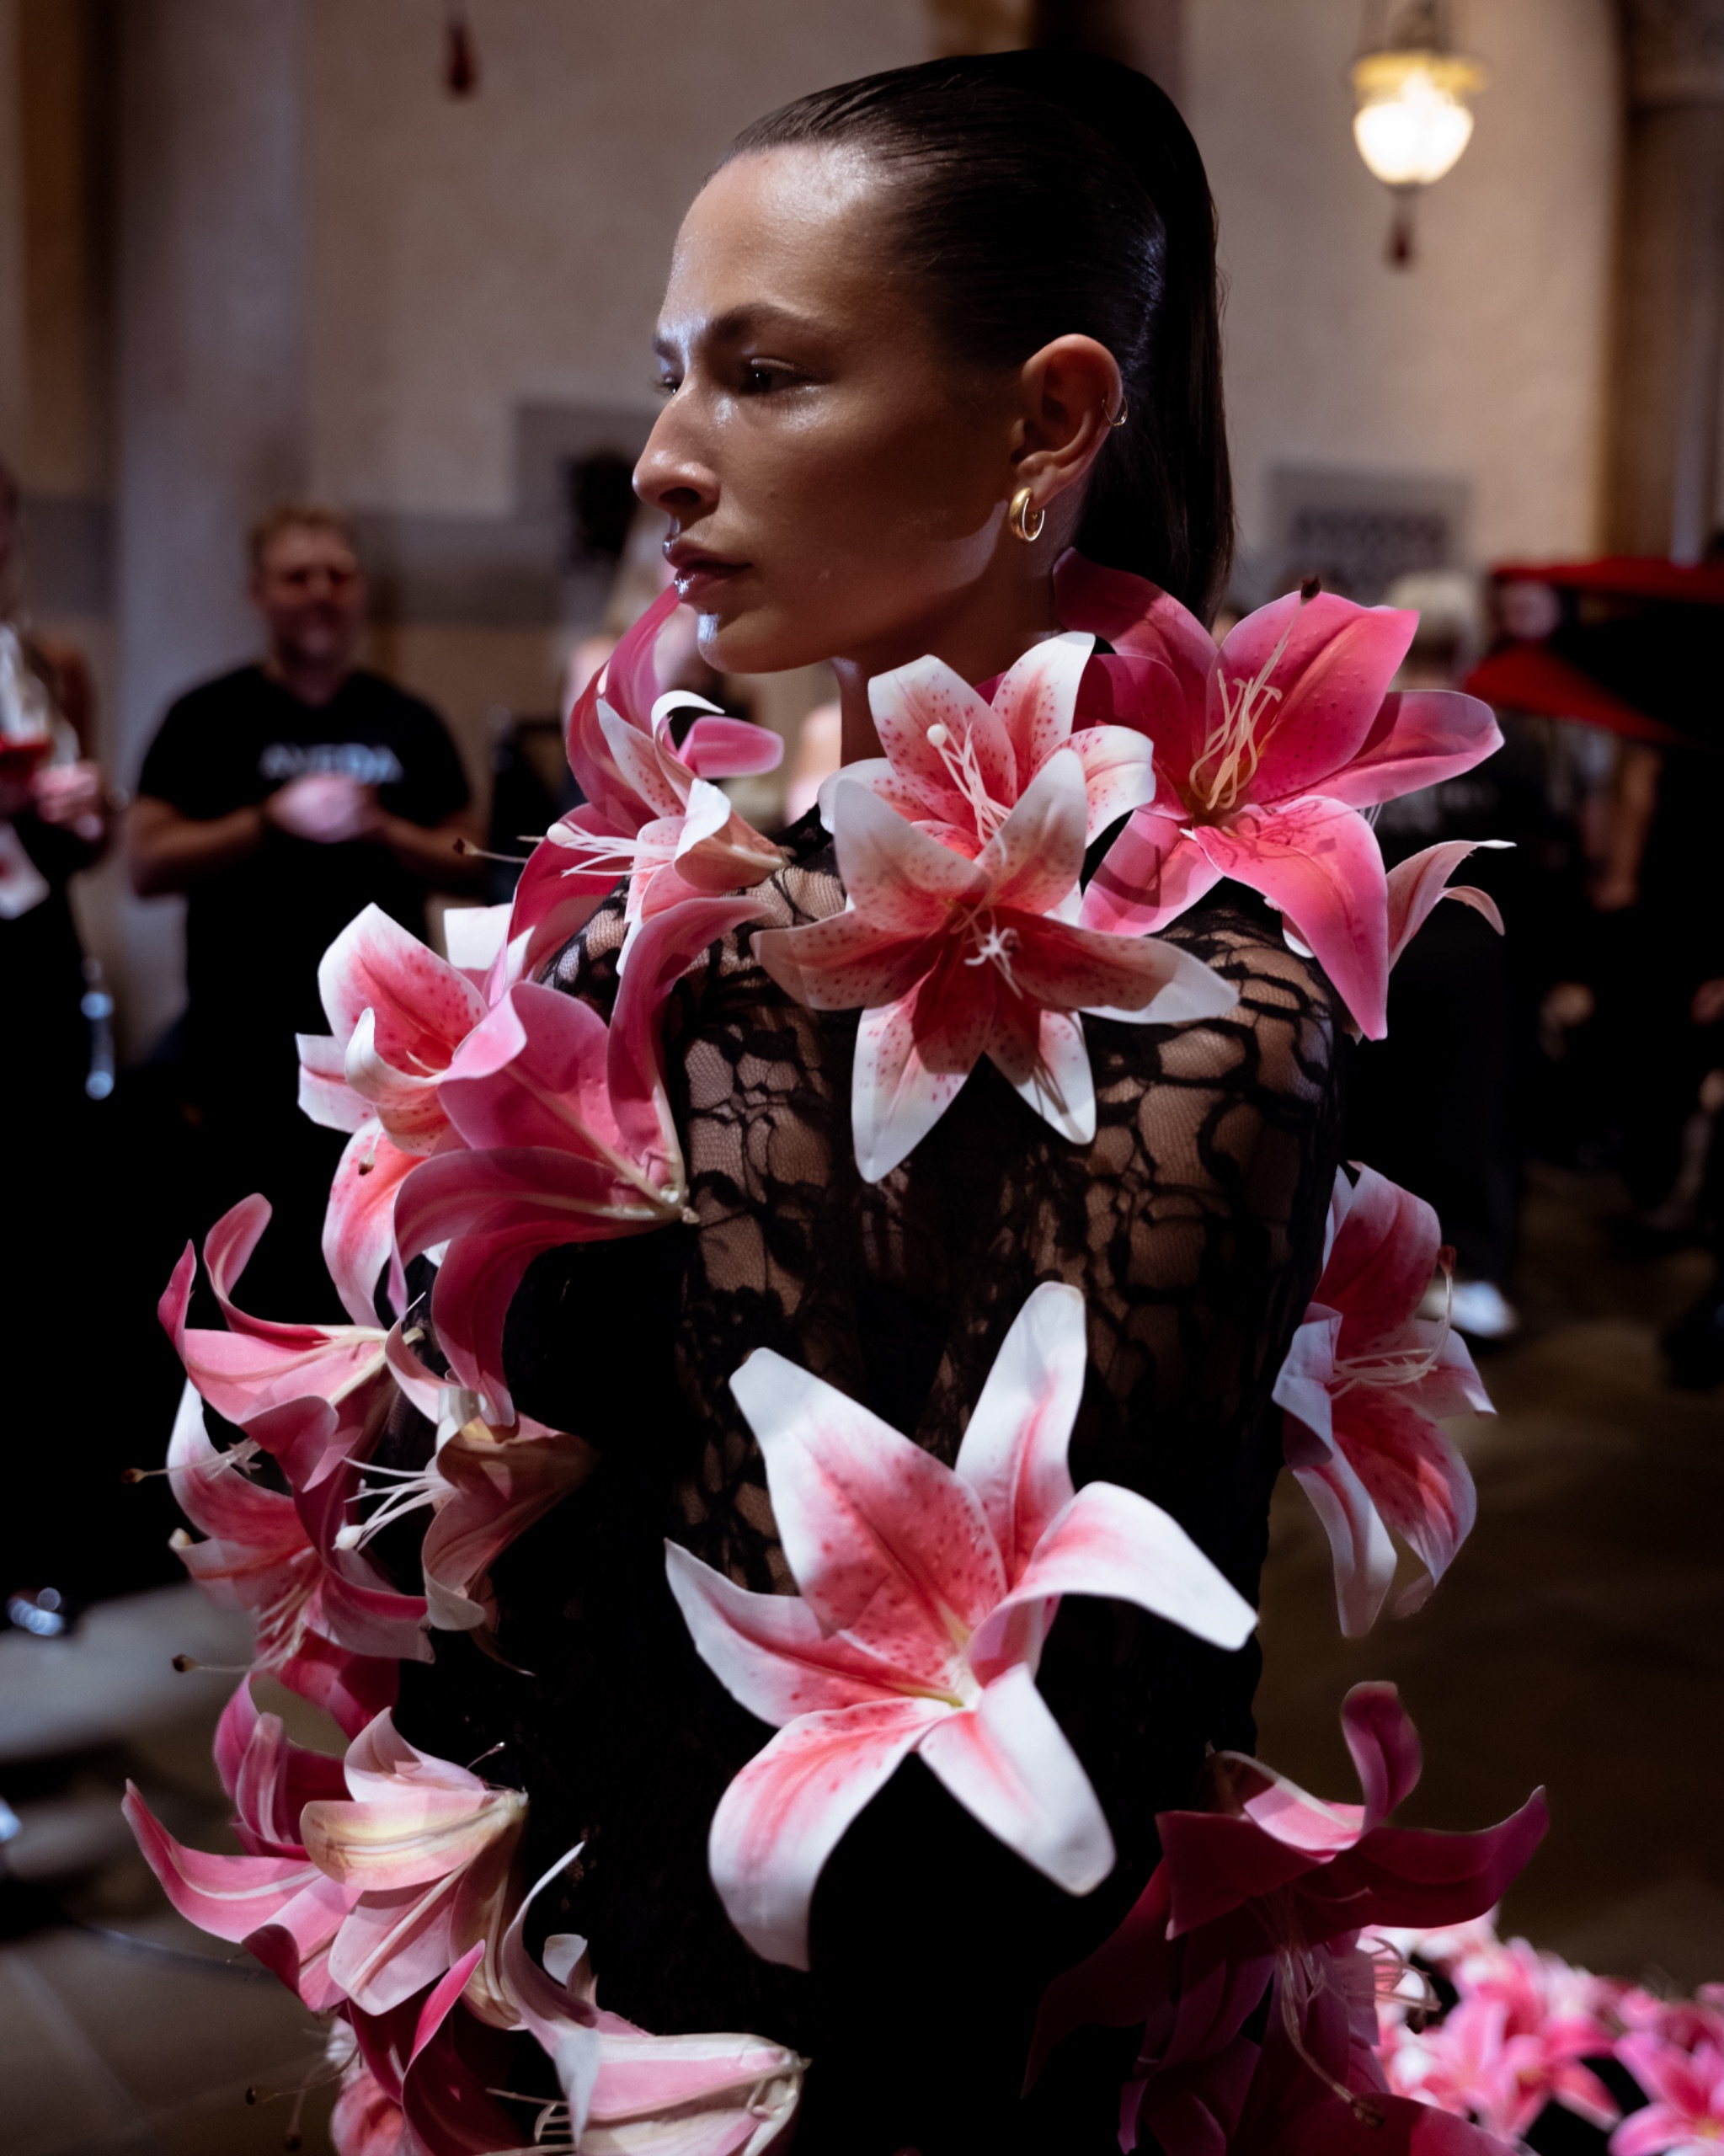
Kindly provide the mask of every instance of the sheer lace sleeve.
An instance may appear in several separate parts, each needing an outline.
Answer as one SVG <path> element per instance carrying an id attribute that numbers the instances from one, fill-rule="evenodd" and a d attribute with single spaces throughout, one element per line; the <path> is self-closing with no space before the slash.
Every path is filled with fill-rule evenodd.
<path id="1" fill-rule="evenodd" d="M 1184 1800 L 1206 1743 L 1250 1748 L 1256 1646 L 1230 1657 L 1116 1604 L 1068 1601 L 1052 1631 L 1040 1683 L 1102 1796 L 1121 1852 L 1117 1872 L 1095 1895 L 1074 1903 L 992 1841 L 912 1759 L 844 1839 L 815 1897 L 812 1977 L 764 1965 L 732 1933 L 706 1877 L 704 1837 L 719 1794 L 767 1736 L 696 1660 L 663 1583 L 665 1534 L 750 1588 L 791 1592 L 758 1451 L 727 1381 L 751 1351 L 770 1346 L 856 1397 L 948 1463 L 1006 1328 L 1038 1281 L 1069 1281 L 1086 1297 L 1091 1366 L 1070 1455 L 1075 1479 L 1120 1481 L 1164 1506 L 1254 1601 L 1280 1440 L 1268 1391 L 1316 1280 L 1339 1139 L 1334 1014 L 1326 985 L 1259 917 L 1214 905 L 1169 931 L 1240 989 L 1228 1017 L 1177 1028 L 1086 1020 L 1099 1106 L 1094 1143 L 1075 1148 L 1049 1129 L 986 1064 L 905 1164 L 875 1187 L 856 1172 L 848 1107 L 857 1014 L 815 1014 L 789 1000 L 751 960 L 745 929 L 675 992 L 670 1061 L 697 1226 L 554 1254 L 535 1267 L 510 1318 L 511 1379 L 527 1412 L 587 1436 L 606 1456 L 595 1481 L 521 1541 L 499 1567 L 503 1652 L 535 1677 L 485 1663 L 464 1646 L 408 1680 L 423 1741 L 457 1758 L 503 1740 L 533 1799 L 534 1832 L 547 1861 L 584 1836 L 588 1847 L 554 1924 L 590 1938 L 606 2004 L 654 2029 L 750 2027 L 797 2044 L 816 2059 L 798 2143 L 814 2152 L 1027 2147 L 1110 2148 L 1120 2068 L 1017 2102 L 1028 2029 L 1042 1987 L 1117 1923 L 1155 1860 L 1154 1811 Z M 789 835 L 795 862 L 760 892 L 762 926 L 825 918 L 844 902 L 830 851 L 813 818 Z M 557 963 L 554 985 L 608 1005 L 622 926 L 613 905 Z M 941 2061 L 904 2062 L 901 2046 L 914 2030 L 940 2030 Z M 1066 2046 L 1067 2084 L 1086 2054 Z"/>

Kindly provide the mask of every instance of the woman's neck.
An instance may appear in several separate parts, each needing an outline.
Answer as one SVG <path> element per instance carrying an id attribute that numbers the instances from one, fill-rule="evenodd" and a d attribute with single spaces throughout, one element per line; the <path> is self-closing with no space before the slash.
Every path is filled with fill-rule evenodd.
<path id="1" fill-rule="evenodd" d="M 860 654 L 831 661 L 839 685 L 841 716 L 841 761 L 846 765 L 883 754 L 869 704 L 868 685 L 873 678 L 926 654 L 940 659 L 972 685 L 1004 672 L 1036 643 L 1059 632 L 1051 574 L 1044 572 L 967 592 L 959 605 L 945 616 L 926 617 L 899 636 Z"/>

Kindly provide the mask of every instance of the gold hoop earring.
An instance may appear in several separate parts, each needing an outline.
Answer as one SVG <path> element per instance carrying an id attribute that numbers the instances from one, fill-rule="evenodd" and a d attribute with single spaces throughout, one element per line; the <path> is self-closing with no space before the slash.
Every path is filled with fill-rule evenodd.
<path id="1" fill-rule="evenodd" d="M 1019 488 L 1012 498 L 1008 512 L 1008 523 L 1015 536 L 1027 543 L 1033 543 L 1040 536 L 1046 521 L 1046 510 L 1042 509 L 1035 510 L 1033 527 L 1030 526 L 1031 490 L 1027 486 Z"/>
<path id="2" fill-rule="evenodd" d="M 1129 411 L 1129 404 L 1127 400 L 1123 398 L 1118 414 L 1108 421 L 1110 428 L 1117 429 L 1125 424 Z"/>

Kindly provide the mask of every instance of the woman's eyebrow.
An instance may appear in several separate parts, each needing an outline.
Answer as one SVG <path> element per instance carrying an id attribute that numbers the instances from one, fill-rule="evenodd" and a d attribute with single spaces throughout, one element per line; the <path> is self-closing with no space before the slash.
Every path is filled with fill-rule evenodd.
<path id="1" fill-rule="evenodd" d="M 679 337 L 661 328 L 654 339 L 654 351 L 660 359 L 671 360 L 690 340 L 712 344 L 734 344 L 766 330 L 787 331 L 804 334 L 819 334 L 819 326 L 811 319 L 776 302 L 764 301 L 739 303 L 698 327 L 692 339 Z"/>

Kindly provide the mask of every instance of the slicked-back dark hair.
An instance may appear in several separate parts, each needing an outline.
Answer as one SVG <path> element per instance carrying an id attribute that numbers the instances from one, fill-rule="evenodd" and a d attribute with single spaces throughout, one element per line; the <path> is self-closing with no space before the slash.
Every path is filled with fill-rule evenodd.
<path id="1" fill-rule="evenodd" d="M 1108 348 L 1121 368 L 1129 411 L 1093 465 L 1075 543 L 1092 559 L 1150 578 L 1208 621 L 1225 591 L 1233 548 L 1233 506 L 1223 406 L 1214 205 L 1197 146 L 1170 99 L 1146 77 L 1117 62 L 1073 51 L 1030 51 L 942 60 L 872 76 L 810 94 L 754 123 L 736 139 L 728 157 L 792 146 L 850 145 L 882 164 L 895 184 L 894 253 L 920 280 L 931 319 L 956 358 L 982 366 L 1014 366 L 1060 334 L 1087 334 Z"/>

